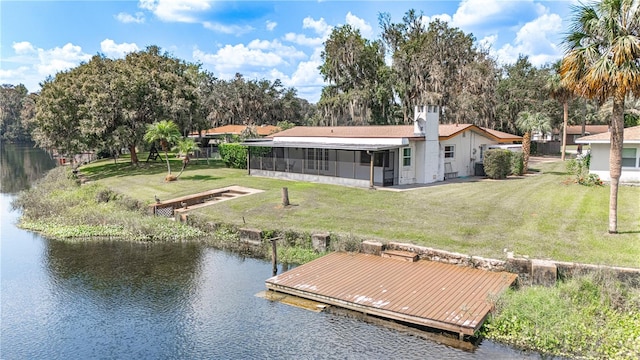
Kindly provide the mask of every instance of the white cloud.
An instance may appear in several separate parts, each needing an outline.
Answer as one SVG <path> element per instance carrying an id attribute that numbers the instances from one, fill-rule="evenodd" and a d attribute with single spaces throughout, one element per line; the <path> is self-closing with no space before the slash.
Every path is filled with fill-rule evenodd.
<path id="1" fill-rule="evenodd" d="M 495 34 L 484 37 L 483 39 L 478 40 L 478 43 L 481 48 L 489 49 L 493 49 L 498 39 L 498 35 Z"/>
<path id="2" fill-rule="evenodd" d="M 498 60 L 503 63 L 511 63 L 515 62 L 520 54 L 527 55 L 530 61 L 533 65 L 538 66 L 557 60 L 562 56 L 562 52 L 557 43 L 557 39 L 552 38 L 561 33 L 562 29 L 562 20 L 558 14 L 545 14 L 532 21 L 527 23 L 518 31 L 512 44 L 506 44 L 497 51 Z"/>
<path id="3" fill-rule="evenodd" d="M 13 48 L 16 56 L 3 59 L 3 62 L 10 63 L 17 63 L 22 65 L 12 69 L 5 67 L 0 73 L 0 83 L 23 84 L 31 91 L 38 91 L 40 87 L 39 83 L 44 80 L 47 76 L 54 76 L 59 72 L 67 70 L 91 59 L 91 55 L 83 52 L 81 47 L 68 43 L 61 47 L 57 47 L 50 49 L 37 48 L 32 44 L 28 42 L 13 43 Z"/>
<path id="4" fill-rule="evenodd" d="M 318 69 L 318 67 L 322 64 L 321 55 L 322 48 L 317 48 L 307 62 L 303 61 L 299 62 L 294 72 L 289 76 L 274 68 L 270 73 L 272 80 L 280 79 L 286 87 L 294 87 L 298 92 L 298 96 L 304 98 L 313 103 L 317 102 L 320 98 L 322 88 L 326 85 Z"/>
<path id="5" fill-rule="evenodd" d="M 208 29 L 217 32 L 227 34 L 232 34 L 241 35 L 252 31 L 254 29 L 249 26 L 243 26 L 245 27 L 234 25 L 224 25 L 219 23 L 207 22 L 202 22 L 203 26 Z"/>
<path id="6" fill-rule="evenodd" d="M 226 45 L 218 50 L 215 54 L 208 54 L 198 49 L 193 50 L 193 58 L 205 64 L 212 65 L 216 72 L 220 74 L 234 74 L 237 72 L 245 74 L 246 70 L 251 71 L 257 69 L 263 69 L 278 66 L 286 66 L 293 60 L 304 58 L 305 54 L 292 47 L 283 45 L 279 41 L 253 40 L 248 44 Z"/>
<path id="7" fill-rule="evenodd" d="M 158 18 L 163 21 L 168 22 L 197 23 L 201 24 L 205 28 L 217 32 L 225 34 L 232 34 L 241 35 L 249 32 L 253 30 L 251 26 L 230 25 L 226 25 L 218 22 L 204 21 L 200 19 L 200 14 L 205 13 L 211 10 L 214 0 L 140 0 L 138 6 L 143 9 L 150 11 Z"/>
<path id="8" fill-rule="evenodd" d="M 433 21 L 437 19 L 447 23 L 452 23 L 452 19 L 450 15 L 446 14 L 438 14 L 440 15 L 435 15 L 429 16 L 423 15 L 421 18 L 421 23 L 426 27 L 424 28 L 428 27 L 428 24 Z"/>
<path id="9" fill-rule="evenodd" d="M 310 38 L 303 34 L 288 33 L 284 35 L 284 40 L 292 42 L 299 45 L 310 46 L 312 47 L 321 46 L 325 40 L 323 37 Z"/>
<path id="10" fill-rule="evenodd" d="M 311 17 L 307 17 L 303 19 L 303 29 L 312 29 L 319 35 L 325 38 L 328 37 L 332 29 L 332 26 L 328 25 L 324 19 L 325 18 L 320 18 L 319 20 L 315 20 Z"/>
<path id="11" fill-rule="evenodd" d="M 180 22 L 193 23 L 198 22 L 196 15 L 201 12 L 209 10 L 211 7 L 212 0 L 140 0 L 139 7 L 150 11 L 162 21 L 171 22 Z"/>
<path id="12" fill-rule="evenodd" d="M 273 31 L 277 26 L 278 25 L 277 22 L 271 21 L 266 21 L 266 22 L 265 26 L 268 31 Z"/>
<path id="13" fill-rule="evenodd" d="M 367 39 L 372 39 L 373 35 L 373 30 L 371 26 L 364 20 L 354 15 L 349 11 L 346 16 L 346 23 L 355 29 L 359 29 L 362 36 Z"/>
<path id="14" fill-rule="evenodd" d="M 491 25 L 501 21 L 506 21 L 513 22 L 522 19 L 522 16 L 533 16 L 540 15 L 547 10 L 543 5 L 536 3 L 532 0 L 507 1 L 501 0 L 462 0 L 456 12 L 452 17 L 452 25 L 456 27 L 465 28 L 481 25 Z"/>
<path id="15" fill-rule="evenodd" d="M 17 85 L 21 83 L 26 86 L 28 90 L 34 91 L 38 83 L 38 79 L 32 79 L 34 78 L 32 74 L 31 68 L 27 66 L 22 66 L 17 68 L 5 70 L 6 69 L 0 69 L 0 84 L 10 84 Z"/>
<path id="16" fill-rule="evenodd" d="M 114 16 L 118 21 L 119 21 L 123 23 L 143 23 L 145 22 L 145 18 L 143 13 L 141 12 L 137 12 L 133 15 L 123 12 L 121 12 Z"/>
<path id="17" fill-rule="evenodd" d="M 48 50 L 38 49 L 38 56 L 39 62 L 36 66 L 38 73 L 43 76 L 54 75 L 58 72 L 73 68 L 83 61 L 87 61 L 91 59 L 91 55 L 83 52 L 81 47 L 67 42 L 63 47 L 57 47 Z"/>
<path id="18" fill-rule="evenodd" d="M 134 43 L 128 43 L 116 44 L 113 40 L 109 39 L 104 39 L 100 44 L 101 50 L 107 57 L 114 58 L 120 58 L 124 57 L 128 53 L 139 51 L 139 47 Z"/>
<path id="19" fill-rule="evenodd" d="M 16 54 L 27 54 L 32 53 L 36 51 L 32 44 L 29 42 L 24 41 L 22 42 L 18 42 L 13 44 L 13 48 Z"/>

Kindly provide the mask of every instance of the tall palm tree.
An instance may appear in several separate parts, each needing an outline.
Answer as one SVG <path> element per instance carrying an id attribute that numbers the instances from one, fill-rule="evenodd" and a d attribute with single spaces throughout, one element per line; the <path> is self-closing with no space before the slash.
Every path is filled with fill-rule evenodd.
<path id="1" fill-rule="evenodd" d="M 531 113 L 527 111 L 519 112 L 516 122 L 516 127 L 524 133 L 523 138 L 523 143 L 522 145 L 524 157 L 523 162 L 524 162 L 523 171 L 525 174 L 528 170 L 528 163 L 530 155 L 531 134 L 535 131 L 540 133 L 543 135 L 552 130 L 550 118 L 541 113 Z"/>
<path id="2" fill-rule="evenodd" d="M 565 40 L 566 49 L 561 68 L 562 82 L 570 89 L 584 97 L 597 100 L 601 103 L 612 98 L 612 114 L 610 124 L 610 170 L 609 233 L 617 233 L 617 210 L 618 186 L 621 173 L 622 149 L 624 134 L 624 108 L 626 95 L 633 94 L 640 97 L 640 0 L 603 0 L 597 3 L 574 7 L 574 16 L 570 30 Z"/>
<path id="3" fill-rule="evenodd" d="M 149 143 L 159 142 L 164 151 L 169 175 L 171 174 L 171 170 L 168 155 L 168 150 L 170 145 L 177 142 L 181 137 L 180 131 L 177 125 L 171 120 L 162 120 L 162 121 L 153 123 L 148 125 L 143 139 Z"/>
<path id="4" fill-rule="evenodd" d="M 552 98 L 557 100 L 563 104 L 563 125 L 562 136 L 561 159 L 563 162 L 565 159 L 567 135 L 568 115 L 568 110 L 569 102 L 573 96 L 572 91 L 563 84 L 559 73 L 561 62 L 557 62 L 554 66 L 554 71 L 548 79 L 546 86 L 549 93 Z"/>

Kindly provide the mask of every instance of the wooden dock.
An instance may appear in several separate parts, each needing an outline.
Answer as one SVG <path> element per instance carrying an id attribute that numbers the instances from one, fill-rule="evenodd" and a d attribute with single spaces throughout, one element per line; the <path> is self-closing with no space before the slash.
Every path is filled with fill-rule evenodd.
<path id="1" fill-rule="evenodd" d="M 516 280 L 517 275 L 505 272 L 494 272 L 423 260 L 414 261 L 398 260 L 396 254 L 392 257 L 386 257 L 356 253 L 331 253 L 318 259 L 266 280 L 266 285 L 268 289 L 380 317 L 457 333 L 461 336 L 472 335 L 480 328 L 493 307 L 493 301 Z"/>
<path id="2" fill-rule="evenodd" d="M 248 188 L 234 185 L 226 187 L 170 199 L 158 201 L 149 205 L 150 213 L 156 215 L 171 217 L 178 213 L 182 213 L 190 209 L 195 209 L 206 206 L 212 205 L 219 202 L 236 198 L 263 192 L 263 190 Z"/>

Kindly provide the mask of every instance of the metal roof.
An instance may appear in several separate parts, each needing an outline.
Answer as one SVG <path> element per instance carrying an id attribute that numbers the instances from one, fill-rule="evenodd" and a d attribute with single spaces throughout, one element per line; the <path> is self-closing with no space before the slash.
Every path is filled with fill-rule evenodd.
<path id="1" fill-rule="evenodd" d="M 343 150 L 362 151 L 380 151 L 400 148 L 407 147 L 407 145 L 397 144 L 356 144 L 336 143 L 306 142 L 284 141 L 244 141 L 241 145 L 252 147 L 264 147 L 287 148 L 304 148 L 327 149 Z"/>

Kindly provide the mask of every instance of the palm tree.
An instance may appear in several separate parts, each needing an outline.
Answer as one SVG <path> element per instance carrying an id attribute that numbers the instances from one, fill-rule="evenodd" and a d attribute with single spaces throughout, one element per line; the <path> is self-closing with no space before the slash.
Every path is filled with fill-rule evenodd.
<path id="1" fill-rule="evenodd" d="M 183 138 L 178 141 L 176 145 L 173 149 L 174 151 L 178 151 L 180 156 L 182 157 L 182 167 L 180 173 L 176 177 L 176 179 L 179 178 L 190 161 L 189 154 L 196 151 L 200 151 L 200 148 L 193 138 Z"/>
<path id="2" fill-rule="evenodd" d="M 554 71 L 548 79 L 546 86 L 552 98 L 557 100 L 563 104 L 563 125 L 562 136 L 561 159 L 563 162 L 565 159 L 567 135 L 568 115 L 568 108 L 569 102 L 573 96 L 573 92 L 563 85 L 561 79 L 559 72 L 561 66 L 561 62 L 557 62 L 554 66 Z"/>
<path id="3" fill-rule="evenodd" d="M 630 127 L 640 125 L 640 98 L 636 98 L 632 96 L 627 96 L 625 100 L 624 112 L 625 122 L 625 127 Z M 612 113 L 613 105 L 613 101 L 610 99 L 603 104 L 598 111 L 598 114 L 601 119 L 608 119 Z"/>
<path id="4" fill-rule="evenodd" d="M 519 112 L 516 122 L 516 127 L 524 133 L 523 138 L 523 143 L 522 145 L 524 157 L 523 171 L 525 174 L 528 170 L 528 163 L 530 155 L 531 134 L 535 131 L 539 132 L 543 135 L 552 130 L 551 125 L 551 121 L 545 114 L 539 113 L 529 113 L 528 111 Z"/>
<path id="5" fill-rule="evenodd" d="M 181 137 L 180 131 L 177 125 L 171 120 L 162 120 L 162 121 L 153 123 L 148 125 L 143 139 L 149 143 L 159 142 L 164 151 L 169 175 L 171 175 L 171 170 L 168 155 L 168 150 L 170 145 L 177 142 Z"/>
<path id="6" fill-rule="evenodd" d="M 610 171 L 609 233 L 617 233 L 617 210 L 618 186 L 621 173 L 623 140 L 624 136 L 624 112 L 625 98 L 629 93 L 640 97 L 640 0 L 603 0 L 598 3 L 574 7 L 574 16 L 570 31 L 565 40 L 566 49 L 565 56 L 562 61 L 561 74 L 564 85 L 576 93 L 590 99 L 596 99 L 601 103 L 612 98 L 612 114 L 610 122 Z"/>

